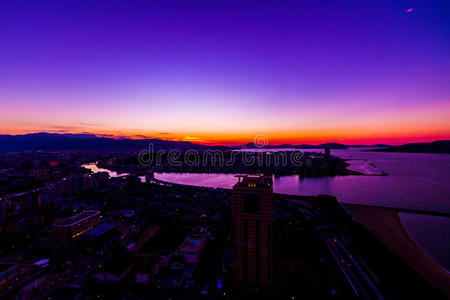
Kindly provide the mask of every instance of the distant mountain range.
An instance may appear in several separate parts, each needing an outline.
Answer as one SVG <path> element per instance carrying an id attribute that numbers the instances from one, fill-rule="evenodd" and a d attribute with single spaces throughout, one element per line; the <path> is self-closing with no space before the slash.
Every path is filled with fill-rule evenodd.
<path id="1" fill-rule="evenodd" d="M 450 140 L 441 140 L 437 141 L 428 143 L 411 143 L 399 146 L 393 146 L 381 149 L 377 149 L 369 150 L 367 151 L 388 152 L 394 152 L 417 153 L 443 153 L 450 154 Z"/>
<path id="2" fill-rule="evenodd" d="M 248 149 L 252 149 L 261 148 L 253 143 L 251 143 L 237 147 L 200 145 L 184 141 L 171 141 L 156 139 L 117 139 L 101 137 L 91 134 L 62 134 L 42 132 L 22 135 L 0 135 L 0 152 L 40 151 L 139 151 L 143 149 L 148 149 L 149 145 L 153 145 L 153 151 L 177 149 L 181 151 L 191 149 L 200 151 L 210 149 L 227 150 L 240 149 L 244 147 Z M 401 146 L 390 146 L 382 144 L 372 145 L 348 145 L 336 143 L 328 143 L 317 145 L 302 144 L 298 145 L 285 144 L 281 145 L 268 145 L 263 148 L 271 149 L 281 149 L 285 148 L 304 149 L 322 149 L 329 147 L 332 149 L 346 149 L 352 147 L 385 147 L 382 149 L 375 149 L 370 151 L 398 152 L 437 153 L 450 153 L 450 140 L 427 143 L 408 144 Z"/>
<path id="3" fill-rule="evenodd" d="M 216 149 L 230 149 L 225 146 L 208 146 L 181 141 L 171 141 L 156 139 L 118 139 L 108 138 L 87 134 L 62 134 L 44 133 L 37 133 L 21 135 L 0 135 L 0 152 L 40 151 L 139 151 L 143 149 L 148 149 L 151 143 L 154 151 L 177 149 L 181 151 L 191 149 L 197 150 Z"/>

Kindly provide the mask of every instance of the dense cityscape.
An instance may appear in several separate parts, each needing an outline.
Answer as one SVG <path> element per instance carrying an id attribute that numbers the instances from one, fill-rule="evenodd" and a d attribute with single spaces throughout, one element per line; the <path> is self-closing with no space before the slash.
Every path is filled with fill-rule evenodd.
<path id="1" fill-rule="evenodd" d="M 328 300 L 357 300 L 450 299 L 450 1 L 386 0 L 126 0 L 54 1 L 18 0 L 0 2 L 0 300 L 220 300 Z"/>
<path id="2" fill-rule="evenodd" d="M 113 154 L 72 152 L 26 153 L 2 155 L 0 179 L 2 183 L 1 209 L 0 294 L 2 299 L 78 299 L 93 298 L 148 299 L 238 299 L 256 298 L 279 299 L 348 299 L 352 298 L 375 299 L 400 299 L 406 296 L 425 295 L 437 298 L 444 297 L 360 225 L 355 223 L 349 212 L 331 196 L 292 196 L 273 193 L 272 174 L 239 175 L 232 190 L 190 186 L 154 179 L 153 170 L 111 178 L 108 172 L 94 172 L 84 167 L 89 160 L 95 161 Z"/>

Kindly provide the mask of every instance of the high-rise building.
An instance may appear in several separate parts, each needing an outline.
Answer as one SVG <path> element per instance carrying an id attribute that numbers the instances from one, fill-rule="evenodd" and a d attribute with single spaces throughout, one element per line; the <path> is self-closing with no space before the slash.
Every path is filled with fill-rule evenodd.
<path id="1" fill-rule="evenodd" d="M 233 187 L 232 199 L 233 229 L 233 260 L 234 266 L 233 271 L 234 279 L 236 283 L 246 287 L 272 287 L 273 279 L 273 198 L 272 176 L 256 175 L 236 175 L 240 179 Z"/>

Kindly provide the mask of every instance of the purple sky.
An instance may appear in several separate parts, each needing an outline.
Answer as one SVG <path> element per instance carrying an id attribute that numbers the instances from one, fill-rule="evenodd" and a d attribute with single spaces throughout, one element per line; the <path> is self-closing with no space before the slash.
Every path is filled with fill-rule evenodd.
<path id="1" fill-rule="evenodd" d="M 256 134 L 266 134 L 274 142 L 373 141 L 397 143 L 450 137 L 450 1 L 328 1 L 312 0 L 280 1 L 169 1 L 109 1 L 2 1 L 0 5 L 0 103 L 3 113 L 0 119 L 0 133 L 19 133 L 39 131 L 70 132 L 90 132 L 120 136 L 142 135 L 174 139 L 191 138 L 202 142 L 227 143 L 249 139 Z"/>

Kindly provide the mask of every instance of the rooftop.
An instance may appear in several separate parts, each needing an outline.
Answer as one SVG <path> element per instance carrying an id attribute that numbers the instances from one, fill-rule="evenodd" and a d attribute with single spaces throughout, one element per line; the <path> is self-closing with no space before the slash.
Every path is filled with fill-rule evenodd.
<path id="1" fill-rule="evenodd" d="M 103 223 L 86 232 L 85 235 L 98 236 L 100 236 L 109 231 L 115 228 L 115 225 L 110 223 Z"/>
<path id="2" fill-rule="evenodd" d="M 238 182 L 233 186 L 236 187 L 271 187 L 272 185 L 272 175 L 255 174 L 253 175 L 236 175 L 234 176 L 238 178 Z"/>
<path id="3" fill-rule="evenodd" d="M 60 224 L 56 225 L 57 226 L 63 226 L 72 225 L 82 221 L 83 220 L 95 215 L 99 215 L 100 213 L 100 211 L 85 211 L 81 213 L 70 217 L 66 219 Z"/>

